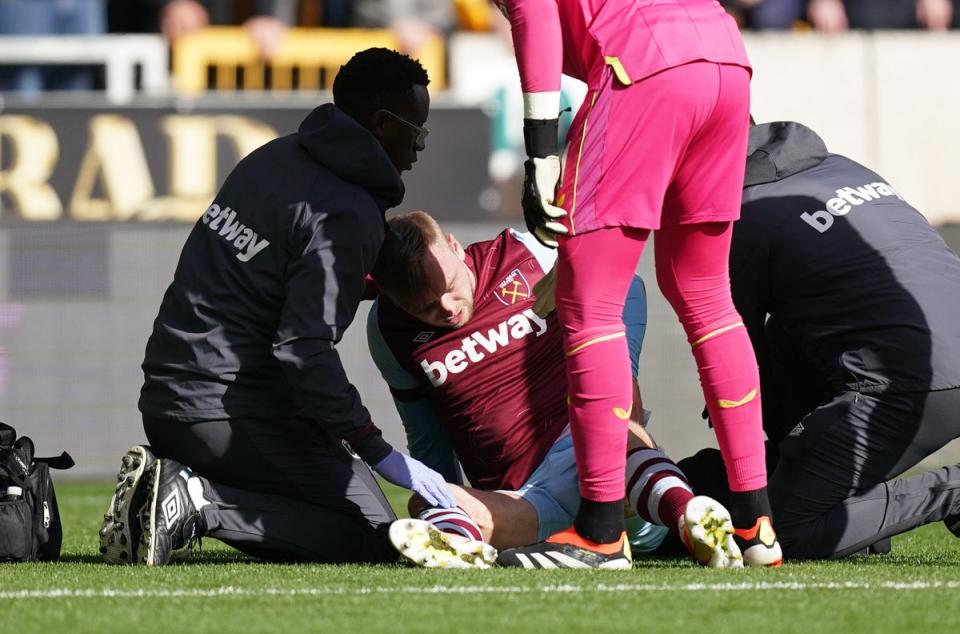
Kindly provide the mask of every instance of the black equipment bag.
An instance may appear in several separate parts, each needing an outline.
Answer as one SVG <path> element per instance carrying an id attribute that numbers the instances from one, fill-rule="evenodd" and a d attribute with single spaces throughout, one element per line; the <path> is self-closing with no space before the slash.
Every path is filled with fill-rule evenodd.
<path id="1" fill-rule="evenodd" d="M 75 464 L 71 456 L 65 452 L 56 457 L 43 458 L 34 456 L 34 442 L 28 437 L 17 437 L 16 429 L 0 422 L 0 562 L 21 561 L 55 561 L 59 558 L 63 534 L 50 469 L 69 469 Z"/>

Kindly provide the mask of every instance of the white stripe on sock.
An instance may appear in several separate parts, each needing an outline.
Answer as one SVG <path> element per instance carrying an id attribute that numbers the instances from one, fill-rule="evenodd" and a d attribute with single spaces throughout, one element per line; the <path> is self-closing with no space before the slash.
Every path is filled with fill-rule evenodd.
<path id="1" fill-rule="evenodd" d="M 649 480 L 654 474 L 667 471 L 673 473 L 685 480 L 685 476 L 679 468 L 672 461 L 668 463 L 658 462 L 646 467 L 634 485 L 627 493 L 628 502 L 635 510 L 639 505 L 639 497 Z M 656 459 L 669 459 L 661 450 L 645 449 L 633 453 L 628 459 L 626 471 L 626 481 L 628 485 L 636 471 L 646 463 Z M 684 482 L 684 488 L 689 489 L 688 485 Z"/>
<path id="2" fill-rule="evenodd" d="M 663 526 L 663 522 L 659 515 L 659 503 L 662 495 L 668 490 L 674 487 L 689 489 L 685 481 L 675 476 L 671 476 L 657 481 L 653 486 L 650 492 L 647 503 L 647 509 L 652 522 Z"/>
<path id="3" fill-rule="evenodd" d="M 467 513 L 458 507 L 449 509 L 431 508 L 426 509 L 419 514 L 418 518 L 428 522 L 442 532 L 457 534 L 472 540 L 484 541 L 480 526 L 474 522 Z"/>

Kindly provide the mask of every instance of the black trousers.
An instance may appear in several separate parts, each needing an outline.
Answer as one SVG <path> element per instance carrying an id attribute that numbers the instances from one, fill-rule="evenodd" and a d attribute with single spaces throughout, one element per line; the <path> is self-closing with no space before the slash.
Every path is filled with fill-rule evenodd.
<path id="1" fill-rule="evenodd" d="M 960 465 L 951 465 L 907 478 L 894 479 L 960 435 L 960 388 L 930 392 L 874 395 L 846 391 L 800 418 L 778 445 L 768 442 L 767 457 L 769 477 L 768 489 L 779 539 L 787 558 L 835 558 L 855 553 L 883 539 L 960 512 Z M 678 463 L 690 479 L 695 491 L 724 501 L 729 495 L 725 470 L 718 450 L 706 449 Z M 764 399 L 777 398 L 776 393 L 762 394 Z"/>
<path id="2" fill-rule="evenodd" d="M 160 458 L 171 458 L 184 464 L 201 476 L 205 497 L 213 502 L 202 509 L 207 535 L 249 554 L 270 561 L 310 561 L 332 563 L 396 561 L 397 555 L 388 542 L 387 530 L 395 515 L 368 466 L 315 424 L 306 420 L 267 421 L 236 419 L 187 423 L 144 416 L 144 430 L 153 450 Z"/>

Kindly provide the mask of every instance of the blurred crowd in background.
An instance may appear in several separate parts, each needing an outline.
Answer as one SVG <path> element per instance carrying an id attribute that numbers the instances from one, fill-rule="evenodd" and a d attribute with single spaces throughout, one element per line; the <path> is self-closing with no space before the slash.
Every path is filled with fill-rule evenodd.
<path id="1" fill-rule="evenodd" d="M 95 4 L 105 5 L 106 24 L 110 33 L 139 33 L 160 32 L 170 41 L 194 30 L 210 25 L 242 25 L 255 41 L 262 56 L 267 60 L 277 48 L 286 29 L 292 26 L 342 28 L 390 28 L 396 33 L 407 53 L 414 53 L 428 36 L 435 33 L 447 34 L 457 29 L 456 2 L 452 0 L 85 0 Z"/>
<path id="2" fill-rule="evenodd" d="M 435 34 L 446 35 L 460 28 L 491 29 L 495 11 L 481 0 L 456 1 L 452 0 L 0 0 L 0 36 L 83 35 L 161 33 L 171 44 L 184 35 L 208 26 L 242 26 L 254 42 L 262 58 L 268 62 L 290 27 L 365 28 L 387 28 L 392 30 L 404 52 L 415 55 L 424 42 Z M 0 57 L 0 91 L 79 90 L 97 88 L 97 70 L 80 66 L 36 66 L 4 65 Z"/>
<path id="3" fill-rule="evenodd" d="M 249 33 L 263 59 L 269 61 L 289 27 L 384 28 L 392 30 L 404 52 L 415 56 L 425 41 L 437 34 L 445 36 L 459 30 L 487 31 L 504 29 L 504 22 L 488 0 L 0 0 L 0 35 L 62 35 L 124 33 L 161 33 L 172 43 L 185 34 L 210 25 L 240 25 Z M 811 29 L 828 34 L 859 29 L 923 29 L 939 31 L 960 27 L 960 0 L 721 0 L 743 29 L 761 30 Z M 44 67 L 3 66 L 0 58 L 0 90 L 26 91 L 87 89 L 96 87 L 96 70 L 82 67 Z"/>
<path id="4" fill-rule="evenodd" d="M 742 28 L 757 30 L 811 29 L 825 33 L 836 33 L 852 30 L 917 29 L 940 31 L 960 27 L 960 1 L 956 0 L 722 0 L 721 4 L 735 17 Z"/>

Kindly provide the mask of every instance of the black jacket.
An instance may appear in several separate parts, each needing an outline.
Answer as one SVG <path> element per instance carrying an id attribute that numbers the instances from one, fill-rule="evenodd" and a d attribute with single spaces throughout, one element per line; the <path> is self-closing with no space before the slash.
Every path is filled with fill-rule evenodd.
<path id="1" fill-rule="evenodd" d="M 188 237 L 172 283 L 166 292 L 146 348 L 140 408 L 145 415 L 189 421 L 212 420 L 238 417 L 271 420 L 300 416 L 315 420 L 335 435 L 348 440 L 363 458 L 373 464 L 390 452 L 353 387 L 348 381 L 335 347 L 354 318 L 364 289 L 364 278 L 373 266 L 384 237 L 384 211 L 402 201 L 404 189 L 398 172 L 375 138 L 331 103 L 315 109 L 302 123 L 298 132 L 272 141 L 240 161 Z"/>
<path id="2" fill-rule="evenodd" d="M 734 302 L 743 317 L 756 350 L 764 384 L 770 377 L 770 356 L 788 346 L 797 382 L 818 381 L 826 393 L 850 390 L 875 392 L 922 391 L 960 387 L 960 261 L 925 219 L 877 174 L 845 157 L 829 153 L 818 135 L 798 123 L 783 122 L 755 126 L 751 132 L 741 219 L 735 224 L 731 254 L 731 278 Z"/>

